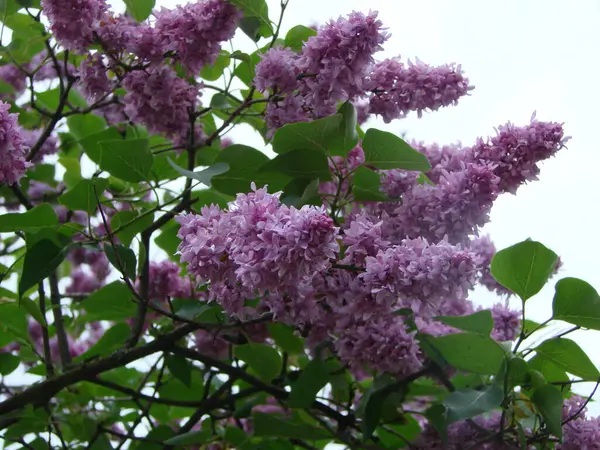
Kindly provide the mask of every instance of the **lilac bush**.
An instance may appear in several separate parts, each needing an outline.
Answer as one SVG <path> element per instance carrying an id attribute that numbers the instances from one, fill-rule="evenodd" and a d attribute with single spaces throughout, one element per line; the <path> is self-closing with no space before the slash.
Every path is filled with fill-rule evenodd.
<path id="1" fill-rule="evenodd" d="M 477 93 L 462 67 L 454 62 L 433 67 L 419 60 L 378 57 L 393 30 L 376 11 L 351 11 L 320 26 L 281 28 L 288 0 L 281 1 L 278 22 L 263 0 L 196 0 L 171 8 L 153 9 L 154 1 L 126 1 L 126 14 L 115 14 L 107 2 L 96 0 L 41 0 L 39 11 L 32 2 L 6 2 L 5 13 L 14 37 L 1 53 L 0 152 L 1 237 L 0 366 L 0 433 L 8 448 L 89 448 L 322 449 L 332 442 L 354 449 L 542 449 L 598 448 L 600 421 L 586 412 L 590 398 L 575 394 L 577 383 L 599 381 L 600 372 L 569 334 L 580 329 L 600 330 L 599 296 L 590 284 L 572 277 L 556 281 L 551 317 L 541 324 L 531 320 L 525 303 L 558 273 L 563 261 L 551 250 L 531 238 L 499 251 L 484 230 L 496 200 L 543 176 L 542 162 L 562 151 L 568 139 L 563 123 L 531 119 L 530 123 L 500 125 L 493 136 L 470 143 L 430 144 L 364 126 L 378 118 L 387 123 L 415 113 L 419 119 Z M 230 138 L 231 128 L 249 125 L 276 157 Z M 251 55 L 233 48 L 229 41 L 244 34 L 258 46 Z M 476 302 L 477 286 L 499 295 L 488 307 Z M 558 319 L 572 327 L 558 333 L 544 327 Z"/>

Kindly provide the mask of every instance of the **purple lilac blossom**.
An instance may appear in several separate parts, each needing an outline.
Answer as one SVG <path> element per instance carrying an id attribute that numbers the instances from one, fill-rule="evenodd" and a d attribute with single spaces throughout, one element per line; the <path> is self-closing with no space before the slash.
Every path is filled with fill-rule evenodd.
<path id="1" fill-rule="evenodd" d="M 277 46 L 271 49 L 262 56 L 260 62 L 256 65 L 254 83 L 258 91 L 265 93 L 270 89 L 279 93 L 288 93 L 293 92 L 298 85 L 297 76 L 299 72 L 295 65 L 296 54 L 291 50 Z"/>
<path id="2" fill-rule="evenodd" d="M 164 52 L 175 52 L 184 67 L 192 74 L 197 74 L 204 65 L 214 63 L 221 49 L 221 42 L 231 39 L 243 14 L 233 4 L 224 0 L 203 0 L 185 4 L 174 9 L 163 9 L 156 14 L 156 31 L 160 38 L 161 46 Z"/>
<path id="3" fill-rule="evenodd" d="M 496 252 L 496 248 L 488 235 L 484 235 L 472 240 L 469 246 L 470 250 L 478 255 L 480 259 L 480 274 L 479 283 L 486 287 L 491 291 L 499 294 L 508 296 L 513 295 L 511 291 L 498 283 L 492 275 L 490 269 L 491 262 Z"/>
<path id="4" fill-rule="evenodd" d="M 518 187 L 528 181 L 536 180 L 539 173 L 538 163 L 552 156 L 563 147 L 569 138 L 565 138 L 562 124 L 551 122 L 540 122 L 536 120 L 534 115 L 530 124 L 524 127 L 518 127 L 510 123 L 503 126 L 498 127 L 497 135 L 490 138 L 486 141 L 479 139 L 475 145 L 469 150 L 469 157 L 476 162 L 480 161 L 494 166 L 494 172 L 500 179 L 499 187 L 503 192 L 515 193 Z"/>
<path id="5" fill-rule="evenodd" d="M 518 311 L 512 310 L 501 304 L 496 304 L 491 308 L 491 312 L 494 323 L 494 327 L 491 334 L 491 337 L 496 340 L 501 342 L 508 341 L 513 341 L 517 336 L 521 328 L 521 313 Z"/>
<path id="6" fill-rule="evenodd" d="M 189 112 L 193 111 L 196 105 L 199 94 L 199 88 L 191 85 L 177 75 L 174 70 L 166 66 L 151 67 L 144 71 L 138 71 L 130 72 L 124 79 L 123 85 L 128 91 L 125 97 L 125 112 L 132 121 L 143 123 L 153 132 L 163 132 L 169 137 L 187 135 L 189 124 Z"/>
<path id="7" fill-rule="evenodd" d="M 301 91 L 307 103 L 318 117 L 330 114 L 335 110 L 336 101 L 353 99 L 363 93 L 363 82 L 374 62 L 373 54 L 381 50 L 381 45 L 390 37 L 384 30 L 376 12 L 371 12 L 367 15 L 353 11 L 348 17 L 329 22 L 318 31 L 316 36 L 311 36 L 303 46 L 297 62 L 297 67 L 300 73 L 305 74 Z"/>
<path id="8" fill-rule="evenodd" d="M 469 290 L 476 284 L 477 268 L 477 255 L 445 241 L 430 245 L 424 238 L 403 240 L 400 245 L 392 246 L 385 250 L 380 250 L 375 257 L 366 257 L 366 271 L 359 276 L 370 289 L 374 296 L 389 304 L 393 304 L 400 299 L 403 307 L 410 307 L 418 314 L 429 316 L 437 313 L 438 305 L 445 299 L 465 299 Z"/>
<path id="9" fill-rule="evenodd" d="M 37 163 L 41 162 L 45 156 L 56 154 L 58 151 L 58 139 L 53 133 L 45 139 L 45 140 L 33 159 L 32 162 Z M 32 148 L 38 141 L 43 132 L 43 129 L 37 129 L 31 130 L 25 129 L 21 129 L 21 137 L 24 145 L 29 148 Z"/>
<path id="10" fill-rule="evenodd" d="M 108 68 L 106 67 L 101 54 L 97 52 L 96 54 L 90 55 L 80 63 L 78 74 L 80 78 L 81 87 L 87 98 L 93 101 L 97 101 L 108 94 L 112 90 L 112 86 L 107 74 Z"/>
<path id="11" fill-rule="evenodd" d="M 416 63 L 409 62 L 406 66 L 397 59 L 386 59 L 373 67 L 365 88 L 373 92 L 370 101 L 370 113 L 382 116 L 384 122 L 388 123 L 394 119 L 405 117 L 409 111 L 417 111 L 418 116 L 422 117 L 422 112 L 426 110 L 434 111 L 442 107 L 456 104 L 459 98 L 467 94 L 472 89 L 467 78 L 463 76 L 460 66 L 448 65 L 432 67 L 417 60 Z"/>
<path id="12" fill-rule="evenodd" d="M 8 100 L 14 100 L 24 92 L 27 86 L 27 76 L 18 67 L 13 64 L 8 64 L 0 66 L 0 80 L 4 83 L 9 85 L 16 91 L 13 93 L 2 92 L 1 97 Z"/>
<path id="13" fill-rule="evenodd" d="M 107 3 L 103 0 L 42 0 L 41 4 L 43 12 L 47 16 L 50 23 L 50 28 L 54 36 L 66 49 L 80 51 L 84 50 L 94 41 L 94 33 L 97 29 L 101 20 L 108 9 Z"/>
<path id="14" fill-rule="evenodd" d="M 29 148 L 24 144 L 21 134 L 21 129 L 18 124 L 18 114 L 8 113 L 12 105 L 0 101 L 0 183 L 7 183 L 11 185 L 17 183 L 24 176 L 27 169 L 33 165 L 26 160 Z"/>

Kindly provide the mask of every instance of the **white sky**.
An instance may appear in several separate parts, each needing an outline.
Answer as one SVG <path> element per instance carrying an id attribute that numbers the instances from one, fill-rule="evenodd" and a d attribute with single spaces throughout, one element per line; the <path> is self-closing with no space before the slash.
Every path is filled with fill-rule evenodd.
<path id="1" fill-rule="evenodd" d="M 283 22 L 283 34 L 294 25 L 319 23 L 354 10 L 366 12 L 370 9 L 379 11 L 382 20 L 392 34 L 379 58 L 401 55 L 406 58 L 417 57 L 428 64 L 460 63 L 475 87 L 470 97 L 462 99 L 458 105 L 419 118 L 413 117 L 386 125 L 374 119 L 368 125 L 398 133 L 407 132 L 410 138 L 443 144 L 460 141 L 469 146 L 476 137 L 491 135 L 495 126 L 511 121 L 519 125 L 526 124 L 535 109 L 539 119 L 565 122 L 566 134 L 572 136 L 569 147 L 544 164 L 539 181 L 520 188 L 517 196 L 504 195 L 496 204 L 492 212 L 492 222 L 483 230 L 490 233 L 499 249 L 530 237 L 543 243 L 559 254 L 565 264 L 559 277 L 571 276 L 581 278 L 600 289 L 600 276 L 596 259 L 600 253 L 600 244 L 595 236 L 600 216 L 600 178 L 596 172 L 600 164 L 596 107 L 600 102 L 600 89 L 593 87 L 600 75 L 600 3 L 594 0 L 508 0 L 498 1 L 454 0 L 450 2 L 442 0 L 403 1 L 399 0 L 291 0 Z M 553 292 L 553 282 L 528 303 L 528 318 L 540 321 L 550 317 Z M 589 331 L 573 335 L 594 362 L 600 363 L 599 332 Z M 262 139 L 249 128 L 241 127 L 232 135 L 237 142 L 263 149 Z M 234 47 L 251 53 L 256 48 L 241 32 L 234 39 Z M 490 306 L 497 300 L 494 295 L 479 289 L 472 298 L 477 302 Z M 279 0 L 268 0 L 271 19 L 279 15 Z M 170 7 L 182 1 L 158 0 L 156 4 Z M 594 414 L 600 414 L 600 402 L 590 407 Z M 580 386 L 584 395 L 592 386 Z"/>

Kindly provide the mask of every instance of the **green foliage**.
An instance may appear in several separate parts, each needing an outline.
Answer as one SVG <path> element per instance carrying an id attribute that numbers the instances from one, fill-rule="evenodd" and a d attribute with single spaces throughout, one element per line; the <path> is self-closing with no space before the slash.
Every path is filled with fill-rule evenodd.
<path id="1" fill-rule="evenodd" d="M 555 293 L 553 301 L 553 319 L 560 320 L 579 326 L 595 330 L 600 330 L 600 297 L 595 289 L 588 283 L 582 280 L 575 278 L 564 278 L 557 282 L 555 288 Z"/>
<path id="2" fill-rule="evenodd" d="M 552 251 L 539 242 L 527 240 L 496 253 L 491 264 L 491 273 L 498 282 L 518 295 L 524 302 L 539 292 L 545 284 L 555 269 L 559 257 Z"/>
<path id="3" fill-rule="evenodd" d="M 271 414 L 253 413 L 254 435 L 259 437 L 263 436 L 305 439 L 309 442 L 317 440 L 332 437 L 327 431 L 321 428 L 304 423 L 300 423 L 297 421 L 291 421 L 286 418 L 279 418 Z"/>
<path id="4" fill-rule="evenodd" d="M 153 223 L 154 217 L 153 213 L 147 212 L 140 214 L 133 211 L 126 210 L 117 212 L 112 218 L 110 224 L 112 230 L 123 244 L 128 247 L 131 243 L 136 235 L 146 229 Z"/>
<path id="5" fill-rule="evenodd" d="M 52 207 L 48 204 L 44 203 L 35 207 L 28 211 L 23 213 L 12 213 L 0 215 L 0 232 L 5 233 L 17 231 L 30 232 L 36 232 L 43 228 L 54 227 L 58 226 L 58 219 Z"/>
<path id="6" fill-rule="evenodd" d="M 118 281 L 114 281 L 95 292 L 85 299 L 82 303 L 82 307 L 86 312 L 85 319 L 89 322 L 97 320 L 123 320 L 134 316 L 137 308 L 135 304 L 132 300 L 133 295 L 125 284 Z"/>
<path id="7" fill-rule="evenodd" d="M 120 272 L 132 280 L 136 278 L 136 272 L 137 262 L 135 254 L 132 250 L 122 245 L 118 244 L 110 245 L 112 244 L 104 244 L 104 251 L 110 263 Z"/>
<path id="8" fill-rule="evenodd" d="M 124 0 L 127 8 L 127 11 L 136 21 L 141 22 L 149 17 L 155 5 L 155 0 Z"/>
<path id="9" fill-rule="evenodd" d="M 388 200 L 387 196 L 380 191 L 381 181 L 380 175 L 376 172 L 364 166 L 360 166 L 355 171 L 353 180 L 354 184 L 353 189 L 353 196 L 355 201 L 362 202 L 378 201 L 380 202 Z"/>
<path id="10" fill-rule="evenodd" d="M 450 423 L 474 417 L 488 412 L 500 406 L 504 398 L 504 393 L 501 387 L 496 385 L 492 385 L 482 390 L 467 389 L 455 391 L 443 400 L 443 404 L 447 409 L 447 421 Z"/>
<path id="11" fill-rule="evenodd" d="M 287 33 L 285 37 L 285 47 L 291 48 L 292 50 L 297 51 L 301 50 L 303 45 L 311 36 L 315 36 L 317 34 L 315 30 L 302 25 L 298 25 L 291 28 Z"/>
<path id="12" fill-rule="evenodd" d="M 546 384 L 534 390 L 533 394 L 531 398 L 534 404 L 544 420 L 544 423 L 548 431 L 559 438 L 562 438 L 562 428 L 561 424 L 563 405 L 563 399 L 562 395 L 558 389 L 550 384 Z"/>
<path id="13" fill-rule="evenodd" d="M 432 169 L 426 157 L 412 148 L 403 140 L 394 134 L 372 128 L 367 131 L 363 139 L 362 146 L 365 156 L 365 165 L 373 166 L 378 169 L 401 169 L 425 172 Z"/>
<path id="14" fill-rule="evenodd" d="M 243 361 L 264 381 L 269 382 L 277 376 L 281 370 L 282 366 L 282 362 L 281 357 L 275 349 L 265 344 L 250 343 L 237 346 L 234 353 L 237 358 Z"/>
<path id="15" fill-rule="evenodd" d="M 148 139 L 131 139 L 127 140 L 112 140 L 99 142 L 100 148 L 100 158 L 99 165 L 101 169 L 106 171 L 112 175 L 125 181 L 135 182 L 148 181 L 153 162 L 153 157 L 149 147 Z"/>
<path id="16" fill-rule="evenodd" d="M 267 38 L 273 35 L 273 31 L 269 17 L 268 5 L 265 0 L 232 0 L 230 1 L 243 12 L 243 18 L 240 24 L 240 27 L 252 40 L 257 41 L 261 38 Z"/>
<path id="17" fill-rule="evenodd" d="M 291 393 L 289 399 L 289 406 L 292 408 L 306 408 L 310 407 L 319 391 L 326 385 L 330 378 L 327 366 L 320 358 L 315 358 L 303 369 L 298 379 L 292 384 Z"/>
<path id="18" fill-rule="evenodd" d="M 490 310 L 483 310 L 472 314 L 464 316 L 439 316 L 435 319 L 445 324 L 461 330 L 475 333 L 487 336 L 489 336 L 494 326 L 494 322 Z"/>
<path id="19" fill-rule="evenodd" d="M 581 348 L 572 340 L 565 338 L 557 338 L 546 340 L 535 349 L 538 355 L 551 361 L 557 366 L 574 375 L 589 380 L 594 381 L 600 378 L 600 373 L 593 363 Z"/>
<path id="20" fill-rule="evenodd" d="M 71 189 L 61 196 L 57 201 L 71 210 L 79 210 L 84 211 L 90 214 L 95 211 L 98 205 L 98 200 L 108 185 L 108 180 L 99 178 L 96 178 L 91 180 L 85 179 L 80 181 Z"/>
<path id="21" fill-rule="evenodd" d="M 45 238 L 40 240 L 27 249 L 23 265 L 23 269 L 19 283 L 18 291 L 21 298 L 29 289 L 52 274 L 59 266 L 65 257 L 68 247 L 59 245 L 54 241 Z"/>

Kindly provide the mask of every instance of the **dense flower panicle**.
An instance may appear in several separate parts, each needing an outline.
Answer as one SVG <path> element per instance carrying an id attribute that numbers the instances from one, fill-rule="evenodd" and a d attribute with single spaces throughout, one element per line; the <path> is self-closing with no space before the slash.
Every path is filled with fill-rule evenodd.
<path id="1" fill-rule="evenodd" d="M 79 67 L 78 74 L 80 78 L 81 87 L 87 98 L 93 101 L 96 101 L 107 95 L 112 89 L 111 81 L 109 80 L 107 72 L 108 69 L 105 65 L 101 53 L 96 53 L 92 55 L 88 55 L 88 57 L 82 61 Z"/>
<path id="2" fill-rule="evenodd" d="M 390 170 L 383 170 L 380 172 L 381 182 L 380 190 L 386 194 L 391 198 L 399 198 L 417 184 L 419 173 L 414 171 L 409 171 L 401 169 L 392 169 Z"/>
<path id="3" fill-rule="evenodd" d="M 555 447 L 558 450 L 596 450 L 600 449 L 600 418 L 595 418 L 570 421 L 563 428 L 563 442 Z"/>
<path id="4" fill-rule="evenodd" d="M 41 4 L 43 12 L 47 16 L 50 23 L 50 28 L 55 38 L 67 49 L 81 51 L 86 49 L 94 40 L 94 33 L 98 28 L 100 21 L 108 9 L 105 0 L 42 0 Z"/>
<path id="5" fill-rule="evenodd" d="M 203 354 L 216 359 L 227 359 L 229 356 L 229 351 L 230 345 L 227 341 L 217 334 L 204 330 L 197 330 L 194 335 L 194 344 L 197 350 Z"/>
<path id="6" fill-rule="evenodd" d="M 177 218 L 181 226 L 178 235 L 182 241 L 179 247 L 182 263 L 187 263 L 188 272 L 196 276 L 200 282 L 211 282 L 211 290 L 217 299 L 230 301 L 234 298 L 238 299 L 235 303 L 237 310 L 242 306 L 244 297 L 251 298 L 254 290 L 275 292 L 287 286 L 294 286 L 304 278 L 327 270 L 338 251 L 337 235 L 338 231 L 332 220 L 323 209 L 308 206 L 298 209 L 281 204 L 278 195 L 267 194 L 266 188 L 255 189 L 252 193 L 238 195 L 236 201 L 231 203 L 228 211 L 222 211 L 216 206 L 204 207 L 199 215 L 188 215 Z M 243 289 L 235 288 L 238 282 Z"/>
<path id="7" fill-rule="evenodd" d="M 174 262 L 166 260 L 159 263 L 151 262 L 149 269 L 149 278 L 148 295 L 151 300 L 165 301 L 169 298 L 190 298 L 193 292 L 190 280 L 180 276 L 180 267 Z"/>
<path id="8" fill-rule="evenodd" d="M 343 243 L 345 247 L 343 264 L 352 264 L 361 267 L 365 264 L 367 257 L 375 257 L 379 251 L 384 250 L 389 247 L 390 242 L 384 239 L 382 229 L 383 225 L 383 221 L 374 223 L 372 217 L 363 212 L 355 216 L 349 226 L 344 230 Z"/>
<path id="9" fill-rule="evenodd" d="M 512 292 L 500 284 L 496 280 L 491 274 L 490 265 L 493 258 L 496 253 L 496 248 L 489 235 L 485 235 L 472 240 L 469 245 L 470 250 L 478 255 L 480 262 L 480 274 L 479 283 L 486 287 L 491 291 L 501 295 L 511 296 Z"/>
<path id="10" fill-rule="evenodd" d="M 467 164 L 461 172 L 444 172 L 435 186 L 428 184 L 416 185 L 403 196 L 402 203 L 394 212 L 394 217 L 390 222 L 392 241 L 396 241 L 405 237 L 414 238 L 421 236 L 434 242 L 446 237 L 451 243 L 459 243 L 468 244 L 469 236 L 478 232 L 478 228 L 488 222 L 490 209 L 498 195 L 500 179 L 494 174 L 493 167 L 483 165 Z"/>
<path id="11" fill-rule="evenodd" d="M 309 121 L 309 117 L 303 106 L 302 98 L 300 96 L 290 94 L 280 101 L 270 101 L 267 105 L 265 112 L 265 119 L 268 130 L 267 137 L 271 138 L 277 129 L 288 123 L 303 122 Z"/>
<path id="12" fill-rule="evenodd" d="M 103 280 L 97 278 L 95 274 L 91 274 L 77 267 L 71 274 L 71 283 L 66 288 L 66 293 L 71 294 L 89 294 L 101 288 L 105 284 Z"/>
<path id="13" fill-rule="evenodd" d="M 151 28 L 146 22 L 138 24 L 133 17 L 123 14 L 119 15 L 105 14 L 97 27 L 96 31 L 104 49 L 109 54 L 115 54 L 127 50 L 132 52 L 139 43 L 142 28 L 146 27 Z"/>
<path id="14" fill-rule="evenodd" d="M 198 88 L 191 85 L 177 76 L 173 69 L 166 66 L 151 67 L 144 71 L 134 71 L 127 74 L 123 83 L 128 92 L 125 96 L 125 112 L 131 120 L 145 124 L 153 132 L 163 132 L 169 137 L 186 135 L 189 127 L 188 113 L 195 108 L 199 94 Z"/>
<path id="15" fill-rule="evenodd" d="M 136 55 L 142 61 L 147 61 L 153 63 L 161 63 L 165 55 L 165 51 L 162 39 L 157 30 L 148 23 L 132 24 L 130 28 L 124 28 L 130 30 L 130 38 L 125 41 L 126 50 Z"/>
<path id="16" fill-rule="evenodd" d="M 412 308 L 415 312 L 426 317 L 438 313 L 440 303 L 446 299 L 465 299 L 469 290 L 475 285 L 478 270 L 476 255 L 468 251 L 443 241 L 433 245 L 421 238 L 404 240 L 400 244 L 378 252 L 376 256 L 366 258 L 366 272 L 359 275 L 375 296 L 384 298 L 392 304 L 397 301 L 399 305 Z"/>
<path id="17" fill-rule="evenodd" d="M 59 188 L 64 188 L 64 186 L 58 186 L 55 188 L 45 183 L 33 180 L 31 180 L 27 191 L 27 195 L 29 199 L 32 203 L 36 203 L 40 201 L 43 201 L 46 196 L 59 193 Z"/>
<path id="18" fill-rule="evenodd" d="M 382 116 L 383 120 L 387 123 L 394 119 L 405 117 L 411 111 L 417 111 L 419 118 L 425 110 L 434 111 L 442 107 L 456 104 L 459 98 L 465 95 L 472 89 L 467 78 L 463 76 L 460 66 L 448 65 L 433 67 L 418 61 L 414 63 L 409 61 L 406 66 L 397 59 L 387 59 L 374 65 L 365 88 L 374 92 L 370 99 L 370 113 Z"/>
<path id="19" fill-rule="evenodd" d="M 288 93 L 293 91 L 298 85 L 297 76 L 299 72 L 295 65 L 297 55 L 289 49 L 278 47 L 274 47 L 261 56 L 261 61 L 256 65 L 254 83 L 256 87 L 259 91 L 264 93 L 269 90 L 273 90 L 279 93 Z"/>
<path id="20" fill-rule="evenodd" d="M 17 183 L 24 176 L 27 169 L 33 165 L 25 159 L 29 149 L 24 143 L 21 135 L 21 130 L 18 124 L 18 114 L 9 113 L 10 104 L 6 103 L 0 101 L 0 183 L 7 183 L 10 185 Z"/>
<path id="21" fill-rule="evenodd" d="M 35 163 L 41 162 L 45 156 L 55 154 L 59 151 L 57 137 L 53 134 L 44 139 L 44 141 L 32 161 Z M 43 129 L 37 129 L 31 130 L 25 129 L 21 129 L 21 138 L 25 146 L 29 148 L 34 147 L 40 138 L 43 132 Z"/>
<path id="22" fill-rule="evenodd" d="M 562 420 L 566 420 L 585 419 L 587 412 L 587 407 L 585 407 L 585 399 L 578 395 L 574 394 L 564 401 L 562 412 Z"/>
<path id="23" fill-rule="evenodd" d="M 491 334 L 491 337 L 496 340 L 501 342 L 508 341 L 513 341 L 517 336 L 521 328 L 521 313 L 518 311 L 512 310 L 501 304 L 496 304 L 491 308 L 491 312 L 494 323 L 494 327 Z"/>
<path id="24" fill-rule="evenodd" d="M 155 26 L 165 52 L 170 51 L 176 52 L 182 64 L 193 74 L 197 74 L 203 66 L 214 62 L 221 49 L 220 43 L 232 38 L 242 14 L 234 5 L 225 0 L 200 0 L 202 1 L 191 2 L 173 9 L 163 9 L 156 14 L 156 22 Z"/>
<path id="25" fill-rule="evenodd" d="M 481 139 L 469 150 L 471 159 L 476 162 L 480 161 L 495 166 L 494 172 L 500 179 L 500 190 L 514 194 L 520 185 L 528 181 L 536 180 L 539 173 L 538 163 L 552 156 L 565 145 L 568 139 L 564 135 L 563 124 L 552 122 L 539 122 L 534 117 L 529 125 L 524 127 L 518 127 L 510 123 L 499 127 L 497 135 L 485 141 Z"/>
<path id="26" fill-rule="evenodd" d="M 13 93 L 2 92 L 0 95 L 4 98 L 12 100 L 16 99 L 20 95 L 24 92 L 27 86 L 27 77 L 25 73 L 14 64 L 8 64 L 0 66 L 0 81 L 11 86 L 16 91 Z"/>
<path id="27" fill-rule="evenodd" d="M 378 20 L 376 12 L 371 12 L 367 15 L 354 11 L 345 18 L 340 17 L 337 21 L 331 21 L 317 31 L 317 35 L 309 38 L 303 47 L 297 63 L 298 70 L 304 74 L 302 92 L 305 96 L 305 100 L 312 108 L 317 117 L 331 113 L 337 101 L 352 99 L 363 93 L 363 82 L 371 66 L 374 62 L 373 54 L 382 49 L 381 44 L 386 41 L 389 36 L 382 28 L 382 22 Z"/>
<path id="28" fill-rule="evenodd" d="M 436 144 L 427 145 L 422 142 L 413 141 L 410 141 L 410 146 L 426 156 L 431 166 L 431 170 L 426 173 L 427 177 L 434 183 L 438 182 L 440 177 L 446 172 L 451 172 L 463 170 L 465 163 L 472 162 L 468 152 L 464 149 L 460 143 L 440 146 Z"/>
<path id="29" fill-rule="evenodd" d="M 408 332 L 402 319 L 397 316 L 388 316 L 387 318 L 381 317 L 361 324 L 357 324 L 349 329 L 334 342 L 340 360 L 356 368 L 366 367 L 403 377 L 407 376 L 417 371 L 422 367 L 424 359 L 415 336 L 416 332 Z"/>
<path id="30" fill-rule="evenodd" d="M 113 101 L 102 107 L 97 109 L 97 113 L 103 116 L 109 126 L 113 126 L 125 122 L 129 120 L 127 116 L 124 111 L 124 106 L 118 102 L 115 97 L 111 97 L 107 100 L 111 100 Z"/>

